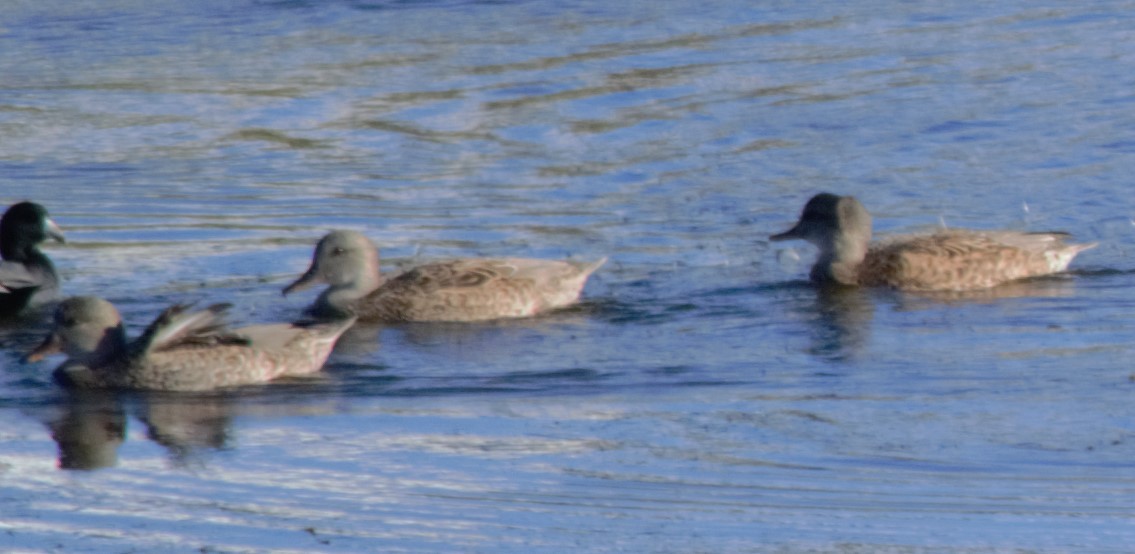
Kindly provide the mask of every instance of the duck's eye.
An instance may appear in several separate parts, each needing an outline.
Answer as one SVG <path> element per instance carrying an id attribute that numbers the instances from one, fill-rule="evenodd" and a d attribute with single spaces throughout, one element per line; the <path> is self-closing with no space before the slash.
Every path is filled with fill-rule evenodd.
<path id="1" fill-rule="evenodd" d="M 77 322 L 75 318 L 70 316 L 64 316 L 59 319 L 59 324 L 64 327 L 71 327 L 76 326 Z"/>
<path id="2" fill-rule="evenodd" d="M 336 247 L 332 249 L 332 254 L 333 256 L 337 256 L 342 254 L 346 252 L 342 247 Z"/>

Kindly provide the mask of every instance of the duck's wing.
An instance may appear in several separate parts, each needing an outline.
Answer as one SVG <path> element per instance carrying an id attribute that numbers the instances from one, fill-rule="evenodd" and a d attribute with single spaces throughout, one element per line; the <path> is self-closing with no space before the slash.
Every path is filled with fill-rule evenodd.
<path id="1" fill-rule="evenodd" d="M 500 260 L 515 269 L 511 275 L 515 278 L 529 279 L 537 283 L 556 285 L 560 283 L 575 282 L 585 280 L 596 270 L 607 262 L 607 257 L 592 261 L 554 260 L 523 258 L 512 258 Z"/>
<path id="2" fill-rule="evenodd" d="M 30 267 L 23 263 L 5 260 L 0 262 L 0 292 L 8 292 L 12 290 L 41 286 L 49 282 L 49 277 L 47 273 L 40 269 Z"/>
<path id="3" fill-rule="evenodd" d="M 907 290 L 971 290 L 990 287 L 1012 280 L 1045 275 L 1065 270 L 1077 253 L 1096 244 L 1064 244 L 1067 234 L 1046 232 L 982 231 L 951 230 L 930 235 L 898 238 L 874 246 L 859 270 L 861 283 L 871 285 L 885 285 Z"/>
<path id="4" fill-rule="evenodd" d="M 591 262 L 581 262 L 524 258 L 479 258 L 475 259 L 462 259 L 418 266 L 388 281 L 399 287 L 405 286 L 425 292 L 435 292 L 447 289 L 466 289 L 485 288 L 504 280 L 524 280 L 539 284 L 584 279 L 606 262 L 606 258 Z"/>
<path id="5" fill-rule="evenodd" d="M 1096 247 L 1099 243 L 1089 243 L 1069 244 L 1065 241 L 1071 237 L 1070 233 L 1059 231 L 1033 232 L 1022 232 L 1003 231 L 985 233 L 990 239 L 1011 247 L 1036 253 L 1041 253 L 1067 249 L 1071 249 L 1076 253 Z"/>
<path id="6" fill-rule="evenodd" d="M 180 304 L 169 307 L 151 323 L 143 333 L 132 345 L 132 355 L 141 356 L 150 353 L 182 346 L 214 344 L 246 344 L 248 340 L 227 331 L 223 317 L 232 304 L 213 304 L 201 311 L 188 312 L 189 306 Z"/>
<path id="7" fill-rule="evenodd" d="M 354 324 L 356 318 L 350 317 L 345 319 L 332 321 L 299 321 L 291 323 L 276 323 L 252 325 L 231 330 L 231 334 L 245 339 L 249 345 L 262 350 L 277 351 L 282 350 L 299 341 L 325 340 L 329 339 L 333 341 Z"/>
<path id="8" fill-rule="evenodd" d="M 407 288 L 426 293 L 430 293 L 448 289 L 470 289 L 484 287 L 495 281 L 509 278 L 516 274 L 520 268 L 506 259 L 463 259 L 427 264 L 413 268 L 389 280 L 387 284 L 393 288 Z"/>
<path id="9" fill-rule="evenodd" d="M 1087 243 L 1071 244 L 1066 242 L 1070 235 L 1064 232 L 975 231 L 955 230 L 901 241 L 893 247 L 899 250 L 915 251 L 938 257 L 1003 259 L 1007 257 L 1017 257 L 1043 259 L 1051 262 L 1051 271 L 1062 271 L 1079 252 L 1096 247 L 1099 243 Z"/>

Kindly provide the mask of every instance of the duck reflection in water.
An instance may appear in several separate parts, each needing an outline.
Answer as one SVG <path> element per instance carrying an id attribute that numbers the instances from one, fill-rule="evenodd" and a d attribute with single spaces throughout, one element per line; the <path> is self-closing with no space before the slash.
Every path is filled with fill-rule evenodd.
<path id="1" fill-rule="evenodd" d="M 815 317 L 809 320 L 812 344 L 809 353 L 832 361 L 854 359 L 868 348 L 876 302 L 880 301 L 900 312 L 924 310 L 959 304 L 989 303 L 1016 298 L 1063 298 L 1075 295 L 1075 281 L 1066 277 L 1057 276 L 1012 282 L 994 288 L 969 291 L 949 291 L 906 293 L 895 291 L 833 285 L 815 287 L 815 300 L 811 309 L 804 312 Z"/>
<path id="2" fill-rule="evenodd" d="M 232 409 L 230 397 L 222 394 L 125 393 L 99 390 L 70 391 L 59 412 L 47 417 L 46 425 L 58 447 L 60 469 L 95 470 L 117 465 L 119 447 L 126 441 L 127 419 L 127 404 L 134 407 L 134 415 L 147 427 L 146 436 L 167 450 L 171 464 L 181 467 L 200 463 L 202 453 L 226 449 L 229 440 Z"/>
<path id="3" fill-rule="evenodd" d="M 232 415 L 232 403 L 230 398 L 223 394 L 176 394 L 150 393 L 140 399 L 137 416 L 147 427 L 147 437 L 168 450 L 172 464 L 179 466 L 185 466 L 200 463 L 202 452 L 224 450 L 229 440 Z"/>
<path id="4" fill-rule="evenodd" d="M 46 424 L 58 448 L 58 464 L 61 469 L 78 470 L 92 470 L 114 466 L 117 462 L 117 450 L 125 440 L 127 421 L 126 412 L 113 393 L 102 391 L 83 391 L 68 395 L 59 412 L 49 417 Z"/>
<path id="5" fill-rule="evenodd" d="M 914 310 L 945 305 L 990 303 L 1007 299 L 1024 298 L 1066 298 L 1076 295 L 1076 281 L 1064 274 L 1011 282 L 994 288 L 969 291 L 947 291 L 925 292 L 914 294 L 899 294 L 899 308 L 903 310 Z"/>
<path id="6" fill-rule="evenodd" d="M 870 290 L 860 288 L 833 286 L 826 286 L 815 289 L 814 315 L 811 328 L 812 345 L 809 352 L 819 357 L 831 360 L 845 360 L 855 358 L 866 348 L 870 335 L 870 330 L 875 308 Z"/>

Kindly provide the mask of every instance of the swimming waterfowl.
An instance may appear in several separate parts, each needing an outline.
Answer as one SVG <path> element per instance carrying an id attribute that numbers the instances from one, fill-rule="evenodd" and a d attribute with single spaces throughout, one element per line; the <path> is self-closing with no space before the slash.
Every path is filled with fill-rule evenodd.
<path id="1" fill-rule="evenodd" d="M 606 258 L 593 262 L 578 262 L 515 258 L 485 259 L 462 259 L 419 266 L 387 280 L 380 274 L 378 250 L 367 237 L 355 231 L 337 230 L 326 235 L 317 244 L 310 269 L 282 291 L 285 295 L 320 282 L 329 284 L 309 311 L 318 317 L 344 317 L 355 314 L 360 320 L 397 322 L 410 321 L 433 321 L 466 322 L 531 316 L 576 302 L 589 276 L 605 262 Z"/>
<path id="2" fill-rule="evenodd" d="M 48 354 L 61 351 L 70 357 L 53 373 L 57 382 L 68 388 L 91 389 L 123 389 L 177 391 L 199 391 L 265 382 L 280 377 L 310 374 L 320 370 L 339 336 L 352 324 L 352 320 L 307 325 L 293 324 L 266 324 L 228 330 L 221 319 L 230 305 L 220 303 L 192 313 L 183 304 L 167 308 L 135 341 L 128 341 L 119 313 L 111 303 L 101 298 L 82 296 L 65 299 L 55 310 L 52 331 L 40 346 L 26 357 L 26 361 L 38 361 Z"/>
<path id="3" fill-rule="evenodd" d="M 797 224 L 788 231 L 769 237 L 774 241 L 800 239 L 814 244 L 821 250 L 809 276 L 814 282 L 858 286 L 885 286 L 907 291 L 963 291 L 989 288 L 1005 282 L 1064 271 L 1078 253 L 1097 244 L 1065 244 L 1066 233 L 1038 232 L 948 230 L 926 235 L 898 237 L 871 246 L 872 218 L 855 197 L 821 193 L 808 200 Z"/>
<path id="4" fill-rule="evenodd" d="M 41 304 L 54 299 L 58 296 L 59 280 L 52 262 L 39 248 L 39 244 L 50 238 L 60 242 L 65 241 L 62 231 L 47 215 L 47 210 L 40 204 L 25 201 L 12 205 L 0 219 L 0 309 L 0 317 L 14 316 L 28 306 Z"/>

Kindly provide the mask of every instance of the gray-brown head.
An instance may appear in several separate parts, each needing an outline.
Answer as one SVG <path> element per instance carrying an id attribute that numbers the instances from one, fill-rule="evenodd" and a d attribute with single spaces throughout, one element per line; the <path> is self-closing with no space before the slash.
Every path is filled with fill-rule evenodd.
<path id="1" fill-rule="evenodd" d="M 865 248 L 871 237 L 872 220 L 868 212 L 858 200 L 850 196 L 840 196 L 828 193 L 821 193 L 812 197 L 806 204 L 796 225 L 787 231 L 771 236 L 769 240 L 778 241 L 796 239 L 806 240 L 823 250 L 839 250 L 842 242 L 861 244 Z"/>
<path id="2" fill-rule="evenodd" d="M 365 295 L 377 288 L 381 283 L 381 277 L 379 273 L 379 256 L 376 247 L 366 236 L 358 232 L 349 230 L 336 230 L 325 235 L 316 246 L 310 267 L 302 276 L 283 290 L 284 295 L 306 288 L 317 283 L 326 283 L 332 288 L 323 294 L 340 294 L 344 297 L 358 298 Z"/>
<path id="3" fill-rule="evenodd" d="M 52 330 L 40 346 L 26 356 L 27 361 L 38 361 L 49 354 L 62 351 L 74 362 L 87 365 L 92 367 L 125 351 L 127 342 L 126 335 L 119 312 L 110 302 L 96 297 L 82 296 L 69 298 L 60 303 L 54 313 Z"/>
<path id="4" fill-rule="evenodd" d="M 773 241 L 796 239 L 806 240 L 820 249 L 819 256 L 810 274 L 814 281 L 834 281 L 846 284 L 854 284 L 857 280 L 857 268 L 866 256 L 871 237 L 872 220 L 868 212 L 858 200 L 850 196 L 840 196 L 828 193 L 820 193 L 811 198 L 805 206 L 797 224 L 787 231 L 770 237 Z"/>

